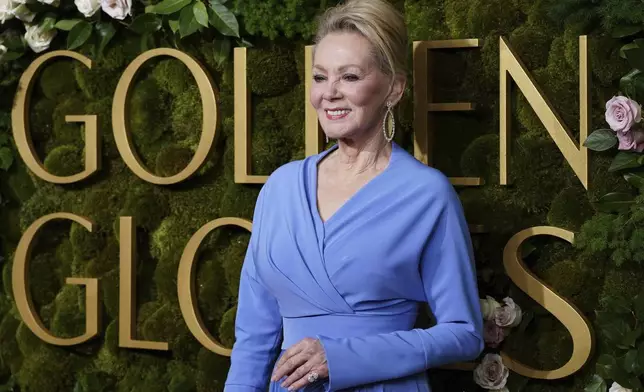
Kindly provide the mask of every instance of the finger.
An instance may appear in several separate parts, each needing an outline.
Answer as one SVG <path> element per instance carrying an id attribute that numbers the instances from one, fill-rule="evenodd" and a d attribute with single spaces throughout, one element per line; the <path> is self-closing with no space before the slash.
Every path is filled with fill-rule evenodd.
<path id="1" fill-rule="evenodd" d="M 307 379 L 311 372 L 318 372 L 318 380 L 326 377 L 327 372 L 325 366 L 315 366 L 307 372 L 299 379 L 287 388 L 289 391 L 298 390 L 305 387 L 312 383 Z"/>
<path id="2" fill-rule="evenodd" d="M 307 378 L 311 370 L 314 366 L 314 363 L 311 359 L 298 367 L 291 373 L 281 385 L 284 388 L 288 388 L 292 384 L 304 378 L 305 379 Z"/>
<path id="3" fill-rule="evenodd" d="M 284 362 L 280 367 L 275 370 L 272 380 L 275 381 L 282 379 L 282 377 L 289 375 L 296 369 L 307 361 L 309 359 L 305 355 L 301 354 L 296 354 Z"/>
<path id="4" fill-rule="evenodd" d="M 277 381 L 282 377 L 277 377 L 277 371 L 289 360 L 295 355 L 301 352 L 301 345 L 302 344 L 298 343 L 286 350 L 279 359 L 274 367 L 273 374 L 271 381 Z"/>

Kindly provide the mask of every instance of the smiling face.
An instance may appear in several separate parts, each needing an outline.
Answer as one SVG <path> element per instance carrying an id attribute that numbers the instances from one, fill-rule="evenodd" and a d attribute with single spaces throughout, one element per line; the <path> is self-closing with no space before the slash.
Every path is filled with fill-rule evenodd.
<path id="1" fill-rule="evenodd" d="M 396 95 L 400 89 L 396 84 L 390 95 L 390 77 L 382 72 L 375 61 L 370 42 L 359 33 L 343 32 L 327 34 L 316 46 L 313 64 L 313 80 L 310 92 L 310 100 L 317 112 L 320 123 L 327 136 L 336 139 L 368 139 L 381 129 L 388 98 L 394 105 L 397 101 Z"/>

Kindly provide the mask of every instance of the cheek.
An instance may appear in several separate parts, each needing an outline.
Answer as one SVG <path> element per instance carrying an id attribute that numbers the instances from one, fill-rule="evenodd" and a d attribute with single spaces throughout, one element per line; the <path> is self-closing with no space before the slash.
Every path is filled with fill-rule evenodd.
<path id="1" fill-rule="evenodd" d="M 323 94 L 323 90 L 318 86 L 316 84 L 312 84 L 311 89 L 309 95 L 309 100 L 313 107 L 316 109 L 320 108 L 322 100 Z"/>
<path id="2" fill-rule="evenodd" d="M 381 103 L 381 93 L 377 87 L 370 85 L 356 85 L 348 88 L 345 94 L 351 103 L 357 107 L 362 108 L 360 109 L 371 111 L 376 109 Z"/>

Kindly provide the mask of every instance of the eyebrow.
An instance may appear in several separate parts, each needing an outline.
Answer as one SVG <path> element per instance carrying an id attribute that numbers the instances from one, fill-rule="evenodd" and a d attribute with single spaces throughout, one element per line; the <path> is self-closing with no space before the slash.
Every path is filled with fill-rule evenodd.
<path id="1" fill-rule="evenodd" d="M 348 65 L 344 65 L 338 68 L 338 72 L 342 72 L 346 70 L 348 68 L 354 67 L 357 68 L 362 71 L 364 69 L 363 68 L 356 64 L 346 64 Z M 327 71 L 326 70 L 325 68 L 321 66 L 316 64 L 317 65 L 313 65 L 313 68 L 316 69 L 323 71 Z"/>

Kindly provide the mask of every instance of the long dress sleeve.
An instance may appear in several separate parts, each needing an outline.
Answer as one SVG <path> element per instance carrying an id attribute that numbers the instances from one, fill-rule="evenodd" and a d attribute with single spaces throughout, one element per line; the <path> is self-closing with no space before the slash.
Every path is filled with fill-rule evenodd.
<path id="1" fill-rule="evenodd" d="M 274 364 L 279 351 L 279 345 L 281 341 L 282 320 L 276 299 L 257 278 L 254 257 L 257 238 L 256 232 L 260 229 L 261 206 L 264 194 L 260 194 L 255 211 L 251 238 L 241 272 L 240 284 L 235 325 L 235 334 L 236 340 L 233 346 L 231 357 L 231 364 L 225 385 L 224 392 L 263 392 L 267 389 Z"/>
<path id="2" fill-rule="evenodd" d="M 325 350 L 329 369 L 329 390 L 333 391 L 382 381 L 410 376 L 441 365 L 475 359 L 483 349 L 482 321 L 471 240 L 460 202 L 454 189 L 450 185 L 441 192 L 440 205 L 434 217 L 435 223 L 424 245 L 419 266 L 425 297 L 436 319 L 436 325 L 427 329 L 416 329 L 361 337 L 333 338 L 318 336 Z"/>

